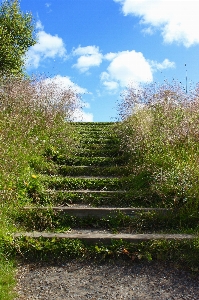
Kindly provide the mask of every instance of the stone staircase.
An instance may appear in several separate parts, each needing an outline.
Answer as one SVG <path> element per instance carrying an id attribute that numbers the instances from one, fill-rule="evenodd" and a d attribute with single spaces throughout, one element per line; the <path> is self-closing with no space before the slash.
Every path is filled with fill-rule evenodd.
<path id="1" fill-rule="evenodd" d="M 128 156 L 124 154 L 120 147 L 120 141 L 116 133 L 114 123 L 74 123 L 81 137 L 80 145 L 77 147 L 76 152 L 73 157 L 59 157 L 53 158 L 58 170 L 56 174 L 46 173 L 40 175 L 41 181 L 45 188 L 40 195 L 37 195 L 31 205 L 24 207 L 24 218 L 18 221 L 22 225 L 23 231 L 15 233 L 15 238 L 22 237 L 31 237 L 36 239 L 40 237 L 46 238 L 71 239 L 77 239 L 91 243 L 99 243 L 107 244 L 114 240 L 122 240 L 134 243 L 144 241 L 165 239 L 172 240 L 192 239 L 194 236 L 190 234 L 178 234 L 166 233 L 166 228 L 161 232 L 157 232 L 155 227 L 153 230 L 141 229 L 138 225 L 143 215 L 153 212 L 165 218 L 172 213 L 169 209 L 158 207 L 143 207 L 142 203 L 134 202 L 131 190 L 131 183 L 128 176 L 131 173 L 127 166 Z"/>

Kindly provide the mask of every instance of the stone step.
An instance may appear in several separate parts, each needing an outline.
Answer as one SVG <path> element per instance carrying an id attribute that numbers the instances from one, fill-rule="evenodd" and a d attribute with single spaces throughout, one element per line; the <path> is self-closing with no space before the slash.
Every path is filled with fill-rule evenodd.
<path id="1" fill-rule="evenodd" d="M 92 157 L 85 157 L 77 156 L 69 158 L 60 156 L 54 160 L 59 164 L 71 166 L 82 166 L 80 165 L 86 166 L 90 166 L 105 167 L 109 166 L 109 167 L 113 166 L 117 166 L 126 164 L 127 160 L 128 160 L 127 156 L 111 157 L 102 157 L 104 156 L 96 157 L 98 156 Z"/>
<path id="2" fill-rule="evenodd" d="M 119 145 L 120 143 L 119 139 L 117 138 L 101 138 L 103 137 L 90 138 L 88 137 L 86 138 L 87 137 L 80 139 L 80 144 L 87 144 L 85 145 L 94 144 L 99 144 L 103 146 L 104 145 L 109 145 L 111 147 L 115 147 L 115 145 Z"/>
<path id="3" fill-rule="evenodd" d="M 108 167 L 104 166 L 105 167 L 84 166 L 72 166 L 60 165 L 58 169 L 58 174 L 60 174 L 64 176 L 79 176 L 83 175 L 96 176 L 100 175 L 105 176 L 125 176 L 129 175 L 130 171 L 126 166 L 122 166 L 118 167 L 116 166 L 112 167 Z"/>
<path id="4" fill-rule="evenodd" d="M 72 179 L 76 178 L 74 179 L 81 179 L 79 180 L 84 179 L 93 180 L 108 179 L 118 179 L 118 177 L 114 176 L 94 176 L 84 175 L 74 176 L 74 177 L 69 175 L 65 175 L 64 178 Z M 51 175 L 51 178 L 60 178 L 59 176 L 55 175 Z"/>
<path id="5" fill-rule="evenodd" d="M 122 156 L 123 154 L 119 147 L 111 149 L 95 149 L 95 150 L 87 148 L 82 149 L 82 147 L 79 151 L 77 148 L 77 151 L 76 156 L 83 157 L 115 157 Z"/>
<path id="6" fill-rule="evenodd" d="M 129 216 L 136 216 L 136 213 L 143 212 L 151 212 L 151 211 L 165 214 L 170 211 L 169 209 L 161 208 L 132 208 L 104 207 L 97 208 L 93 207 L 88 207 L 82 206 L 84 207 L 78 206 L 69 205 L 67 206 L 56 206 L 52 207 L 44 206 L 40 207 L 36 206 L 27 206 L 22 209 L 27 210 L 50 210 L 58 212 L 67 213 L 65 214 L 80 217 L 85 217 L 89 216 L 98 217 L 100 218 L 109 215 L 117 215 L 119 212 L 125 214 Z"/>
<path id="7" fill-rule="evenodd" d="M 76 126 L 74 127 L 81 126 L 92 127 L 96 127 L 105 126 L 103 125 L 108 126 L 113 125 L 119 123 L 117 122 L 72 122 L 69 124 L 74 125 Z"/>
<path id="8" fill-rule="evenodd" d="M 121 179 L 116 177 L 108 178 L 107 177 L 103 178 L 88 177 L 84 178 L 80 177 L 81 178 L 73 177 L 60 177 L 54 176 L 48 177 L 46 176 L 42 178 L 41 182 L 43 183 L 47 190 L 54 190 L 52 189 L 69 191 L 78 190 L 87 190 L 104 191 L 109 190 L 111 191 L 124 190 L 124 188 L 125 182 Z"/>
<path id="9" fill-rule="evenodd" d="M 82 190 L 84 189 L 80 190 L 65 190 L 51 189 L 47 189 L 46 192 L 53 193 L 58 193 L 56 192 L 63 193 L 61 192 L 66 193 L 72 193 L 89 194 L 115 194 L 119 193 L 117 194 L 121 194 L 128 193 L 124 190 L 111 190 L 113 191 L 105 190 L 88 190 L 90 189 Z"/>
<path id="10" fill-rule="evenodd" d="M 43 199 L 45 199 L 44 203 L 48 203 L 55 206 L 58 205 L 62 205 L 64 206 L 69 204 L 67 203 L 80 204 L 90 204 L 96 207 L 102 206 L 105 207 L 124 207 L 141 206 L 141 203 L 136 202 L 132 200 L 132 194 L 127 192 L 123 190 L 118 190 L 114 191 L 104 190 L 98 191 L 100 190 L 61 190 L 49 189 L 37 194 L 37 198 L 35 203 L 39 204 L 43 204 Z M 143 207 L 146 204 L 144 203 Z"/>
<path id="11" fill-rule="evenodd" d="M 19 232 L 14 234 L 13 236 L 14 238 L 27 237 L 33 238 L 62 239 L 76 239 L 81 240 L 89 244 L 101 243 L 105 244 L 109 244 L 114 240 L 122 240 L 126 242 L 137 243 L 141 242 L 145 242 L 153 240 L 178 240 L 176 241 L 184 240 L 188 240 L 198 238 L 198 236 L 189 234 L 129 234 L 122 233 L 118 234 L 106 233 L 102 233 L 91 231 L 86 231 L 86 232 L 82 230 L 80 233 L 80 231 L 71 233 L 70 232 L 66 233 L 43 232 L 36 232 L 38 231 L 30 232 Z"/>

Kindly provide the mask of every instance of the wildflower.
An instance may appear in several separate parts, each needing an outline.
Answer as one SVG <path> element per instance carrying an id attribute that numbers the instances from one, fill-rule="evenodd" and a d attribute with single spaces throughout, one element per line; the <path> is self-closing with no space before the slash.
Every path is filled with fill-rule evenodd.
<path id="1" fill-rule="evenodd" d="M 32 178 L 36 179 L 37 177 L 37 176 L 33 174 L 32 177 Z"/>

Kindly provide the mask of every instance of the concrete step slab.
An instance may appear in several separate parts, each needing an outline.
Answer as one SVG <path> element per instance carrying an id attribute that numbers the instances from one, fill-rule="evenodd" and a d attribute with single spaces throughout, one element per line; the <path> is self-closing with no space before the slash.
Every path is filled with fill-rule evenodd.
<path id="1" fill-rule="evenodd" d="M 57 192 L 62 193 L 60 192 L 67 193 L 72 193 L 89 194 L 115 194 L 119 193 L 117 194 L 123 194 L 127 192 L 124 190 L 116 190 L 110 191 L 105 189 L 103 190 L 88 190 L 90 189 L 82 190 L 69 190 L 47 189 L 46 192 L 53 193 L 59 193 Z"/>
<path id="2" fill-rule="evenodd" d="M 142 212 L 154 212 L 161 213 L 165 214 L 168 213 L 169 209 L 161 208 L 131 208 L 103 207 L 98 208 L 94 207 L 85 207 L 75 205 L 74 207 L 69 205 L 70 206 L 61 206 L 47 207 L 49 206 L 43 207 L 27 206 L 22 209 L 27 210 L 51 210 L 53 211 L 65 213 L 69 215 L 81 217 L 93 216 L 94 217 L 103 217 L 109 215 L 117 215 L 118 213 L 122 213 L 127 215 L 130 216 L 135 216 L 137 213 Z"/>
<path id="3" fill-rule="evenodd" d="M 98 233 L 92 232 L 88 233 L 88 232 L 84 233 L 82 230 L 82 233 L 69 233 L 71 232 L 65 233 L 43 232 L 19 232 L 14 234 L 13 237 L 16 238 L 22 237 L 39 238 L 46 238 L 50 239 L 54 238 L 61 239 L 76 239 L 81 240 L 89 244 L 101 243 L 105 244 L 109 244 L 112 242 L 110 241 L 118 240 L 122 240 L 128 242 L 134 243 L 145 242 L 153 240 L 178 240 L 176 241 L 184 240 L 188 240 L 198 238 L 198 236 L 189 234 L 126 234 Z"/>

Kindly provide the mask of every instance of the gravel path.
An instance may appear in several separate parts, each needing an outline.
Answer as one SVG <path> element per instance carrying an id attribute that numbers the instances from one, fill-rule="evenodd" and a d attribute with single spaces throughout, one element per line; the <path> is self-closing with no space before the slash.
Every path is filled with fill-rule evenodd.
<path id="1" fill-rule="evenodd" d="M 29 264 L 20 265 L 18 271 L 17 276 L 18 284 L 16 289 L 19 295 L 16 300 L 40 299 L 45 300 L 76 299 L 87 299 L 98 300 L 103 299 L 156 300 L 199 300 L 199 277 L 195 278 L 190 275 L 185 271 L 176 269 L 175 267 L 155 262 L 149 263 L 134 263 L 122 261 L 102 263 L 96 263 L 92 261 L 83 262 L 77 261 L 70 261 L 59 265 Z"/>

